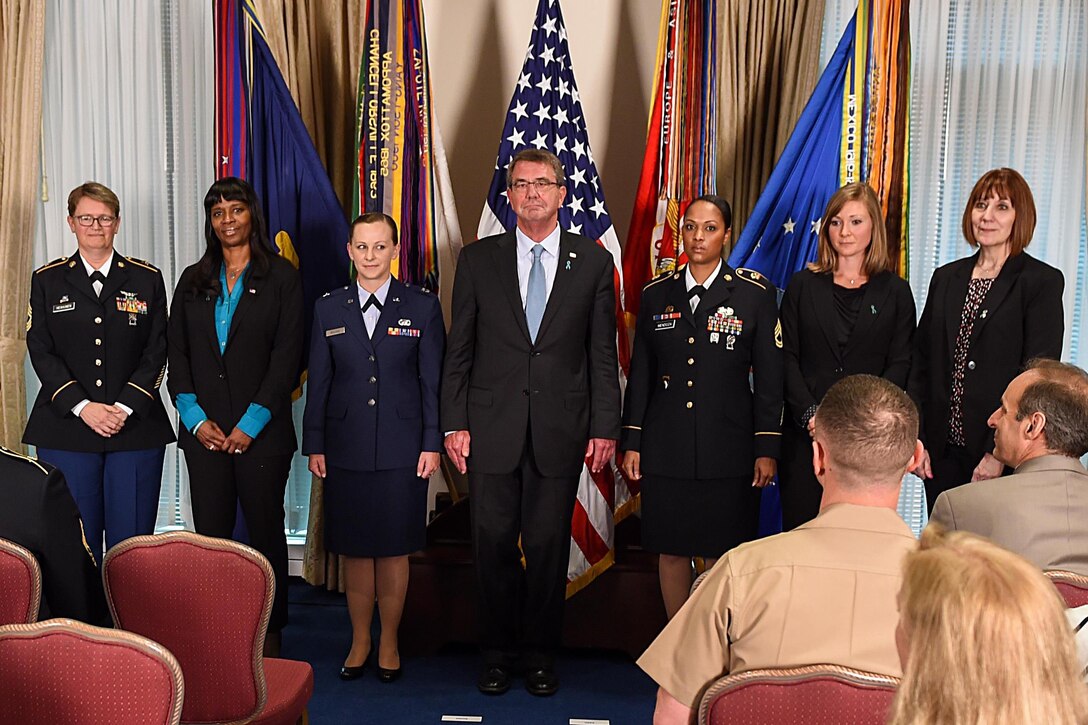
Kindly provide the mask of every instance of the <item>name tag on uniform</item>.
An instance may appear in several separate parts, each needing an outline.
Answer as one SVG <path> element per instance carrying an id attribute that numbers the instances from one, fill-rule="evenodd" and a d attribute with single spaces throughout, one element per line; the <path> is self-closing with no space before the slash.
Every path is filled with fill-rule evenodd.
<path id="1" fill-rule="evenodd" d="M 421 336 L 421 332 L 419 329 L 398 327 L 389 327 L 387 330 L 387 334 L 391 336 L 404 336 L 417 338 Z"/>
<path id="2" fill-rule="evenodd" d="M 346 333 L 346 327 L 339 327 L 331 329 L 325 331 L 325 336 L 330 337 Z"/>
<path id="3" fill-rule="evenodd" d="M 61 302 L 52 306 L 52 313 L 61 313 L 75 310 L 76 305 L 74 301 L 61 300 Z"/>
<path id="4" fill-rule="evenodd" d="M 655 331 L 667 330 L 675 328 L 676 324 L 676 320 L 669 320 L 665 321 L 659 321 L 655 323 Z"/>

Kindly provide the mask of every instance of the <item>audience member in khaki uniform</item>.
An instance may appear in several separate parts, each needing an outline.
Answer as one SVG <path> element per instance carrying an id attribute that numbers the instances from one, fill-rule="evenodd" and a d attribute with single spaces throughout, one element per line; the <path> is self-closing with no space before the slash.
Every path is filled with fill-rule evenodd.
<path id="1" fill-rule="evenodd" d="M 907 395 L 893 383 L 870 375 L 855 375 L 835 383 L 826 394 L 815 416 L 813 465 L 823 490 L 820 515 L 793 531 L 741 545 L 721 558 L 701 585 L 637 662 L 660 686 L 654 723 L 690 723 L 702 693 L 714 680 L 726 674 L 762 667 L 789 667 L 828 662 L 897 676 L 901 673 L 893 636 L 897 619 L 896 594 L 900 586 L 903 557 L 916 545 L 911 531 L 895 512 L 902 477 L 921 458 L 917 410 Z"/>
<path id="2" fill-rule="evenodd" d="M 1088 374 L 1078 367 L 1042 358 L 1029 364 L 1029 369 L 1014 379 L 1003 394 L 1000 407 L 986 421 L 994 431 L 994 457 L 1016 471 L 1009 476 L 967 484 L 944 492 L 936 499 L 931 520 L 947 529 L 969 531 L 986 537 L 1045 569 L 1064 569 L 1088 576 L 1088 472 L 1078 459 L 1088 452 Z"/>

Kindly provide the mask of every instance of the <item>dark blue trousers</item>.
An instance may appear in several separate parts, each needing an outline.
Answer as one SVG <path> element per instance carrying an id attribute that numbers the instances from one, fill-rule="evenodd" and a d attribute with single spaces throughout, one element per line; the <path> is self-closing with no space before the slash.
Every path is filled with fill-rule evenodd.
<path id="1" fill-rule="evenodd" d="M 164 447 L 140 450 L 97 453 L 65 451 L 38 447 L 38 457 L 62 471 L 81 515 L 85 536 L 97 563 L 100 567 L 104 551 L 123 540 L 133 536 L 153 533 L 157 514 L 165 451 Z"/>

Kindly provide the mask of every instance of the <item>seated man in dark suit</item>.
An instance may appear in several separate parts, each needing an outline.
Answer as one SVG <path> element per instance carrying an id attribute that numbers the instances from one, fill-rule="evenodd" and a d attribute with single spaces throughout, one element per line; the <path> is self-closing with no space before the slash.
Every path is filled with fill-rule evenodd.
<path id="1" fill-rule="evenodd" d="M 990 417 L 987 424 L 994 429 L 994 457 L 1016 471 L 1012 475 L 971 483 L 943 492 L 936 501 L 930 520 L 950 530 L 964 530 L 979 534 L 1020 555 L 1044 569 L 1063 569 L 1088 576 L 1088 472 L 1078 459 L 1088 451 L 1088 373 L 1075 366 L 1041 358 L 1030 363 L 1026 371 L 1011 381 L 1001 399 L 1001 406 Z"/>
<path id="2" fill-rule="evenodd" d="M 0 447 L 0 536 L 29 550 L 35 556 L 42 571 L 43 596 L 38 620 L 56 617 L 66 617 L 101 626 L 112 626 L 99 572 L 83 534 L 82 525 L 78 510 L 61 471 L 47 464 Z"/>

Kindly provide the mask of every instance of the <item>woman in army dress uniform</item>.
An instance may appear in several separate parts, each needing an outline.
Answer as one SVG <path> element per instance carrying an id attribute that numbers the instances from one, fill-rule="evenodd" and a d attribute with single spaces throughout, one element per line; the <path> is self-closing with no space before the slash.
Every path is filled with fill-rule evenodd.
<path id="1" fill-rule="evenodd" d="M 730 268 L 721 257 L 731 233 L 731 212 L 727 201 L 709 194 L 690 203 L 681 228 L 688 265 L 651 281 L 643 290 L 623 414 L 622 469 L 629 478 L 642 480 L 642 547 L 659 554 L 659 578 L 667 615 L 671 618 L 687 598 L 692 578 L 692 557 L 703 557 L 710 564 L 726 551 L 756 537 L 761 488 L 771 482 L 776 473 L 783 399 L 783 366 L 775 287 L 755 271 Z"/>
<path id="2" fill-rule="evenodd" d="M 68 224 L 78 243 L 77 253 L 42 266 L 32 276 L 27 342 L 30 359 L 41 383 L 22 441 L 37 446 L 38 457 L 62 470 L 78 507 L 92 554 L 101 563 L 104 539 L 106 549 L 130 537 L 154 532 L 166 445 L 175 439 L 159 393 L 167 358 L 167 307 L 165 285 L 160 270 L 141 260 L 125 257 L 115 251 L 113 241 L 120 227 L 119 201 L 113 190 L 89 181 L 72 190 L 68 198 Z"/>
<path id="3" fill-rule="evenodd" d="M 347 249 L 355 270 L 356 283 L 331 292 L 316 301 L 309 361 L 309 378 L 303 426 L 303 453 L 309 456 L 309 470 L 324 479 L 325 549 L 344 556 L 347 602 L 353 630 L 352 645 L 339 675 L 347 681 L 361 676 L 372 648 L 371 622 L 376 598 L 380 612 L 381 634 L 377 652 L 377 676 L 383 683 L 399 678 L 398 629 L 405 601 L 409 569 L 408 554 L 425 547 L 427 480 L 437 468 L 443 444 L 438 417 L 438 393 L 446 331 L 438 298 L 420 288 L 403 284 L 391 275 L 391 264 L 400 252 L 398 229 L 392 217 L 372 211 L 355 219 Z"/>

